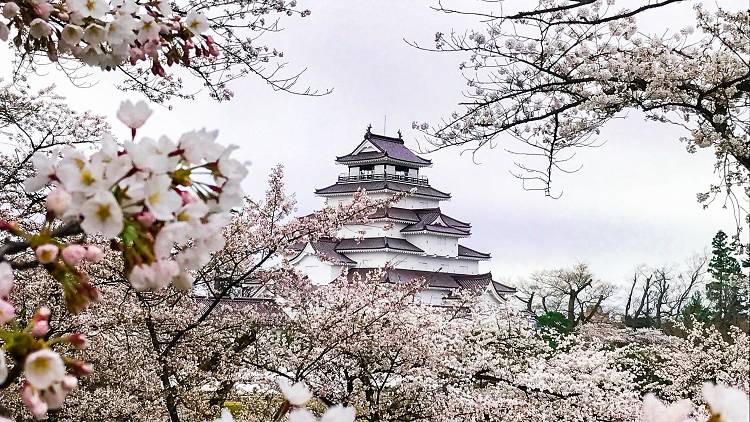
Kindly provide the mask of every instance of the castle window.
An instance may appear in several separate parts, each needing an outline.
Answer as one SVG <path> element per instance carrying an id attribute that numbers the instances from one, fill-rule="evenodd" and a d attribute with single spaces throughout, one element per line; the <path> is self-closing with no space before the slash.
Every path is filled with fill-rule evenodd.
<path id="1" fill-rule="evenodd" d="M 360 176 L 372 176 L 374 169 L 374 165 L 368 165 L 364 166 L 360 166 L 360 168 L 359 172 Z"/>

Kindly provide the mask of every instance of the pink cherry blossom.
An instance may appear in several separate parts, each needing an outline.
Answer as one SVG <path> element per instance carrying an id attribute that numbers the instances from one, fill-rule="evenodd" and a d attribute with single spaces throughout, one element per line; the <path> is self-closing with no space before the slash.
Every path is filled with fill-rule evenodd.
<path id="1" fill-rule="evenodd" d="M 42 337 L 48 333 L 49 329 L 49 325 L 48 321 L 44 320 L 42 320 L 34 323 L 32 327 L 32 334 L 36 337 Z"/>
<path id="2" fill-rule="evenodd" d="M 35 250 L 35 253 L 38 261 L 43 264 L 47 264 L 52 263 L 56 261 L 59 253 L 59 249 L 56 245 L 52 244 L 46 244 L 38 246 Z"/>
<path id="3" fill-rule="evenodd" d="M 100 261 L 104 256 L 104 252 L 98 247 L 94 245 L 90 245 L 86 247 L 86 252 L 85 259 L 91 262 L 95 263 Z"/>
<path id="4" fill-rule="evenodd" d="M 13 305 L 5 300 L 0 299 L 0 324 L 5 324 L 11 321 L 15 318 L 15 309 Z"/>
<path id="5" fill-rule="evenodd" d="M 59 187 L 52 190 L 48 195 L 46 201 L 46 205 L 48 210 L 53 213 L 57 216 L 62 216 L 69 209 L 72 202 L 72 196 L 65 190 Z"/>
<path id="6" fill-rule="evenodd" d="M 76 244 L 72 244 L 65 247 L 62 251 L 62 257 L 65 263 L 69 265 L 76 265 L 80 264 L 82 260 L 86 257 L 87 253 L 87 248 L 81 245 Z"/>

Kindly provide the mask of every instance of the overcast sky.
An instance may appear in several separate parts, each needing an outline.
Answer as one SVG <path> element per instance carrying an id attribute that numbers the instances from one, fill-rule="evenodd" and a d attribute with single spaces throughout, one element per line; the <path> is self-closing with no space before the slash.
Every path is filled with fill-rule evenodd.
<path id="1" fill-rule="evenodd" d="M 421 52 L 405 44 L 404 38 L 430 46 L 436 31 L 449 32 L 452 26 L 463 28 L 468 22 L 431 11 L 429 1 L 378 0 L 300 1 L 314 13 L 308 18 L 287 20 L 285 32 L 272 36 L 276 46 L 284 51 L 290 69 L 308 68 L 300 84 L 323 89 L 330 87 L 335 91 L 326 97 L 313 98 L 276 93 L 255 79 L 234 83 L 235 100 L 218 104 L 199 94 L 196 101 L 174 103 L 174 110 L 158 109 L 144 133 L 177 135 L 195 127 L 220 128 L 220 141 L 241 145 L 240 155 L 254 163 L 245 188 L 252 195 L 262 195 L 267 172 L 277 163 L 285 164 L 289 191 L 296 194 L 301 215 L 320 206 L 323 200 L 313 194 L 314 189 L 330 185 L 342 169 L 333 164 L 335 156 L 349 153 L 361 140 L 368 123 L 380 134 L 386 116 L 386 134 L 394 135 L 399 128 L 410 146 L 415 147 L 418 134 L 411 129 L 411 121 L 435 122 L 452 111 L 465 84 L 458 70 L 462 57 Z M 677 264 L 707 247 L 717 230 L 734 231 L 733 213 L 716 205 L 705 211 L 696 201 L 696 194 L 715 180 L 711 151 L 688 154 L 677 140 L 684 133 L 672 127 L 646 122 L 633 112 L 628 118 L 607 124 L 601 135 L 605 146 L 580 153 L 581 172 L 556 178 L 563 197 L 554 201 L 539 193 L 524 191 L 519 181 L 509 174 L 514 158 L 499 148 L 483 151 L 477 164 L 454 148 L 428 156 L 435 164 L 424 171 L 433 186 L 454 196 L 442 206 L 446 214 L 473 224 L 473 238 L 463 240 L 466 246 L 492 253 L 493 260 L 483 265 L 499 279 L 516 279 L 537 270 L 587 262 L 598 276 L 620 284 L 638 264 Z M 90 109 L 113 118 L 120 99 L 139 99 L 135 94 L 124 94 L 113 88 L 106 75 L 96 87 L 80 91 L 56 77 L 61 90 L 78 109 Z M 675 14 L 669 18 L 677 28 L 690 23 L 690 14 Z"/>

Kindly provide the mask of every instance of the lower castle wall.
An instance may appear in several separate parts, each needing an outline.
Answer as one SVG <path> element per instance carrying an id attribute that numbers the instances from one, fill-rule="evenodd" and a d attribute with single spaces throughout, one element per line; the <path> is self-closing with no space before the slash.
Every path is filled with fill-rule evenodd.
<path id="1" fill-rule="evenodd" d="M 477 261 L 471 260 L 452 258 L 432 257 L 409 254 L 402 254 L 395 252 L 348 252 L 347 256 L 358 263 L 357 268 L 378 268 L 390 265 L 396 268 L 438 272 L 462 273 L 467 274 L 478 274 L 479 267 Z"/>

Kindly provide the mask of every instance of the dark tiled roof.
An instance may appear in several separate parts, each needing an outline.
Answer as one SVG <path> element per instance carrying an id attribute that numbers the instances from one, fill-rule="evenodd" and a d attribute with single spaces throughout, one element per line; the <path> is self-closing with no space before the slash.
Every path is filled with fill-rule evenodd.
<path id="1" fill-rule="evenodd" d="M 430 164 L 431 161 L 418 156 L 404 145 L 404 141 L 399 138 L 393 138 L 381 135 L 371 134 L 366 138 L 389 157 L 397 160 L 425 164 Z"/>
<path id="2" fill-rule="evenodd" d="M 410 225 L 400 231 L 404 233 L 420 232 L 424 231 L 443 234 L 459 236 L 468 236 L 469 232 L 464 230 L 452 227 L 439 225 L 425 224 L 418 223 Z"/>
<path id="3" fill-rule="evenodd" d="M 428 287 L 456 289 L 462 288 L 482 291 L 491 285 L 498 294 L 508 294 L 517 292 L 514 288 L 506 286 L 493 280 L 491 273 L 487 273 L 474 275 L 453 273 L 436 272 L 402 269 L 388 269 L 384 271 L 384 277 L 381 281 L 397 284 L 409 283 L 414 280 L 419 280 L 423 279 Z M 364 278 L 370 273 L 378 270 L 374 268 L 354 268 L 349 270 L 348 277 L 350 280 L 358 275 Z"/>
<path id="4" fill-rule="evenodd" d="M 369 216 L 369 218 L 374 219 L 389 218 L 409 222 L 415 223 L 419 221 L 419 217 L 414 210 L 404 208 L 392 207 L 386 208 L 378 208 L 374 213 Z"/>
<path id="5" fill-rule="evenodd" d="M 396 284 L 405 284 L 417 280 L 424 279 L 427 286 L 443 288 L 459 288 L 461 287 L 450 273 L 432 272 L 403 269 L 389 269 L 384 271 L 384 278 L 380 281 Z M 367 274 L 377 270 L 374 268 L 356 268 L 350 270 L 348 274 L 349 280 L 357 274 L 364 278 Z"/>
<path id="6" fill-rule="evenodd" d="M 421 165 L 430 165 L 431 161 L 418 156 L 404 145 L 403 139 L 379 135 L 368 132 L 365 136 L 365 140 L 370 142 L 380 151 L 371 151 L 337 157 L 337 162 L 348 162 L 366 160 L 371 160 L 381 158 L 388 158 L 399 161 Z"/>
<path id="7" fill-rule="evenodd" d="M 386 237 L 373 237 L 375 238 L 352 239 L 342 239 L 338 244 L 334 250 L 338 251 L 370 250 L 377 249 L 392 249 L 413 252 L 424 252 L 423 250 L 417 247 L 406 240 L 402 239 Z"/>
<path id="8" fill-rule="evenodd" d="M 439 218 L 448 226 L 453 229 L 458 229 L 463 233 L 469 234 L 471 225 L 448 216 L 442 213 L 440 208 L 414 209 L 410 209 L 395 207 L 389 207 L 387 208 L 380 208 L 370 215 L 370 219 L 377 219 L 388 218 L 413 223 L 411 226 L 408 226 L 401 231 L 415 231 L 422 230 L 424 226 L 429 225 Z M 446 227 L 438 225 L 434 225 L 438 231 Z M 459 233 L 448 229 L 449 233 Z"/>
<path id="9" fill-rule="evenodd" d="M 516 289 L 493 280 L 491 273 L 484 273 L 486 274 L 471 275 L 457 276 L 457 281 L 462 287 L 470 289 L 483 290 L 488 286 L 491 286 L 498 295 L 511 294 L 516 293 Z"/>
<path id="10" fill-rule="evenodd" d="M 375 181 L 373 182 L 339 183 L 323 188 L 315 190 L 315 193 L 321 195 L 327 195 L 345 193 L 352 193 L 356 192 L 360 189 L 367 191 L 372 191 L 389 190 L 397 192 L 409 192 L 414 188 L 417 195 L 432 197 L 442 199 L 446 199 L 450 198 L 450 194 L 440 191 L 428 186 L 421 186 L 389 181 Z"/>
<path id="11" fill-rule="evenodd" d="M 440 208 L 427 208 L 425 209 L 414 209 L 415 213 L 418 215 L 421 224 L 426 224 L 434 222 L 441 214 Z"/>
<path id="12" fill-rule="evenodd" d="M 441 214 L 441 217 L 445 223 L 453 227 L 463 228 L 468 229 L 471 227 L 471 223 L 466 223 L 455 219 L 444 214 Z"/>
<path id="13" fill-rule="evenodd" d="M 312 246 L 315 251 L 326 260 L 336 263 L 340 263 L 353 265 L 357 263 L 345 255 L 338 252 L 335 249 L 339 243 L 339 241 L 331 239 L 321 239 L 317 242 L 312 243 Z"/>
<path id="14" fill-rule="evenodd" d="M 401 231 L 405 233 L 426 231 L 430 232 L 462 236 L 468 236 L 470 233 L 466 224 L 446 216 L 442 214 L 439 208 L 432 208 L 430 209 L 421 209 L 413 210 L 420 220 L 418 222 L 405 227 Z M 439 219 L 448 225 L 434 224 Z M 453 226 L 450 222 L 457 221 L 461 225 Z"/>
<path id="15" fill-rule="evenodd" d="M 380 151 L 364 151 L 366 152 L 361 152 L 357 154 L 349 154 L 341 157 L 337 157 L 337 161 L 342 162 L 360 161 L 367 160 L 371 160 L 385 157 L 384 153 Z"/>
<path id="16" fill-rule="evenodd" d="M 484 289 L 492 282 L 492 278 L 491 273 L 484 273 L 486 274 L 468 275 L 457 275 L 456 280 L 459 285 L 464 288 L 471 289 Z"/>
<path id="17" fill-rule="evenodd" d="M 477 251 L 461 245 L 458 245 L 458 256 L 462 257 L 466 257 L 484 259 L 489 259 L 491 254 L 479 252 Z"/>
<path id="18" fill-rule="evenodd" d="M 501 293 L 499 294 L 506 293 L 516 293 L 517 290 L 514 288 L 495 281 L 493 281 L 493 286 L 496 292 Z"/>

